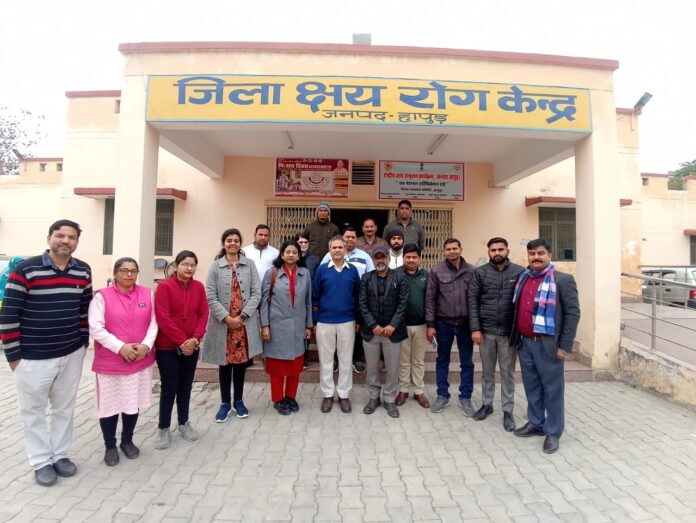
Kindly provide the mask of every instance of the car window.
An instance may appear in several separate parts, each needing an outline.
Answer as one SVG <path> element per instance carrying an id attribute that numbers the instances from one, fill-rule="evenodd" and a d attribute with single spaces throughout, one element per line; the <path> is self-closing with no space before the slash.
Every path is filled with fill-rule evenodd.
<path id="1" fill-rule="evenodd" d="M 661 276 L 660 277 L 664 279 L 671 280 L 677 280 L 677 275 L 676 271 L 663 271 Z"/>

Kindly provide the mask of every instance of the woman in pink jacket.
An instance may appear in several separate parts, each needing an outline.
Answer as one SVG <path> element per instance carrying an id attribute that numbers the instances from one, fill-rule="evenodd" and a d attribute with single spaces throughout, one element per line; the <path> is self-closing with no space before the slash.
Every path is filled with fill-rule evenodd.
<path id="1" fill-rule="evenodd" d="M 157 325 L 154 312 L 152 290 L 136 284 L 139 269 L 136 261 L 131 258 L 120 258 L 114 263 L 114 284 L 96 292 L 89 308 L 89 332 L 95 343 L 93 370 L 96 374 L 97 412 L 106 447 L 104 460 L 107 465 L 114 466 L 119 462 L 119 454 L 116 445 L 116 429 L 120 413 L 122 421 L 120 449 L 128 459 L 136 459 L 139 455 L 139 449 L 133 443 L 133 434 L 140 410 L 151 406 L 152 366 L 155 360 L 153 348 L 157 332 Z"/>

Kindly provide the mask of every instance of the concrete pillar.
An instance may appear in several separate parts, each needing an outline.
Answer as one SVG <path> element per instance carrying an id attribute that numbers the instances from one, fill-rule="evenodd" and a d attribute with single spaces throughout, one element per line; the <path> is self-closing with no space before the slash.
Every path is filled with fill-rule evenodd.
<path id="1" fill-rule="evenodd" d="M 140 271 L 139 284 L 152 288 L 154 284 L 154 261 L 155 228 L 159 135 L 155 129 L 146 124 L 145 120 L 147 77 L 125 76 L 121 94 L 117 154 L 117 174 L 114 216 L 114 260 L 122 256 L 129 256 L 138 260 Z"/>
<path id="2" fill-rule="evenodd" d="M 617 362 L 620 334 L 621 236 L 618 158 L 615 109 L 613 93 L 609 91 L 592 91 L 592 113 L 593 133 L 575 144 L 576 230 L 577 252 L 576 275 L 579 290 L 581 317 L 577 337 L 582 355 L 591 358 L 592 367 L 598 369 L 608 369 L 617 367 Z"/>

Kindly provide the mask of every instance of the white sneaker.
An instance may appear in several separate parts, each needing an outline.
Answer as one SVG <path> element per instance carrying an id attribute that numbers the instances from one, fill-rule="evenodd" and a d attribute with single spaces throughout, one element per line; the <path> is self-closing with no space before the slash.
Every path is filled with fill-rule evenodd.
<path id="1" fill-rule="evenodd" d="M 170 445 L 170 432 L 168 427 L 163 429 L 158 429 L 157 434 L 157 439 L 154 446 L 156 450 L 160 450 L 167 449 Z"/>
<path id="2" fill-rule="evenodd" d="M 184 425 L 179 425 L 177 430 L 181 433 L 183 440 L 190 442 L 198 440 L 198 435 L 191 425 L 188 420 Z"/>

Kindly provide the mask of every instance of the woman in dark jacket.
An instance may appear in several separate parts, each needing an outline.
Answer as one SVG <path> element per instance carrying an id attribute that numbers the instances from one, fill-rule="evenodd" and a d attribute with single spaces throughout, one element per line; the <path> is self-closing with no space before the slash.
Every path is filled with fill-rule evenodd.
<path id="1" fill-rule="evenodd" d="M 309 240 L 308 236 L 302 233 L 298 233 L 295 237 L 295 241 L 299 246 L 301 250 L 301 256 L 298 262 L 298 266 L 307 268 L 311 279 L 315 277 L 316 270 L 320 263 L 320 259 L 315 255 L 309 251 Z M 306 338 L 305 342 L 304 365 L 304 369 L 307 369 L 309 365 L 308 357 L 310 340 Z"/>

